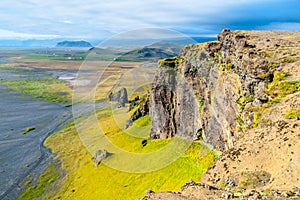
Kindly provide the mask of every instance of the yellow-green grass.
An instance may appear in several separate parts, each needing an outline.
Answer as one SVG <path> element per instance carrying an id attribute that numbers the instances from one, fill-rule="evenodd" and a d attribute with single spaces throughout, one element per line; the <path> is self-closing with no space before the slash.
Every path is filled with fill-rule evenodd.
<path id="1" fill-rule="evenodd" d="M 32 131 L 35 130 L 35 127 L 26 127 L 28 128 L 24 128 L 26 129 L 18 134 L 20 134 L 24 135 L 27 134 L 27 133 Z"/>
<path id="2" fill-rule="evenodd" d="M 274 74 L 274 80 L 268 86 L 266 90 L 266 93 L 269 94 L 272 98 L 269 102 L 269 103 L 278 102 L 287 95 L 290 94 L 300 91 L 300 81 L 286 81 L 286 79 L 289 75 L 288 73 L 284 72 L 279 72 L 275 71 Z"/>
<path id="3" fill-rule="evenodd" d="M 54 153 L 57 153 L 57 157 L 62 163 L 62 167 L 66 170 L 68 174 L 57 182 L 64 184 L 60 191 L 55 191 L 49 192 L 48 198 L 53 199 L 57 198 L 66 199 L 136 199 L 143 196 L 145 191 L 149 189 L 156 191 L 177 191 L 183 184 L 189 180 L 199 181 L 201 177 L 215 161 L 217 156 L 216 152 L 211 149 L 201 142 L 196 142 L 192 143 L 188 150 L 178 159 L 168 166 L 160 170 L 146 173 L 127 173 L 113 169 L 101 164 L 96 168 L 94 164 L 91 160 L 92 156 L 84 146 L 73 126 L 57 133 L 46 140 L 46 145 L 51 148 Z M 132 128 L 125 131 L 115 121 L 111 109 L 104 109 L 97 112 L 97 114 L 102 130 L 111 141 L 116 145 L 128 151 L 135 152 L 151 152 L 159 149 L 169 143 L 172 140 L 149 140 L 145 147 L 141 146 L 141 142 L 144 138 L 133 137 L 125 133 L 127 131 L 138 131 L 138 127 L 148 126 L 150 121 L 148 117 L 142 118 L 141 120 L 134 123 Z M 124 118 L 119 121 L 125 121 L 127 115 L 126 108 L 113 112 L 115 117 Z M 86 130 L 85 134 L 91 136 L 95 133 L 90 133 L 90 130 Z M 91 127 L 96 125 L 90 124 Z"/>
<path id="4" fill-rule="evenodd" d="M 107 98 L 110 92 L 116 92 L 122 88 L 126 88 L 128 93 L 129 99 L 131 99 L 137 96 L 142 95 L 148 90 L 150 89 L 150 85 L 152 78 L 150 73 L 154 70 L 152 71 L 146 68 L 136 66 L 136 63 L 126 63 L 133 69 L 127 68 L 108 68 L 104 70 L 102 75 L 103 79 L 97 85 L 95 93 L 95 101 L 101 100 Z"/>
<path id="5" fill-rule="evenodd" d="M 274 103 L 278 103 L 285 97 L 290 94 L 300 91 L 300 82 L 298 81 L 286 81 L 286 79 L 289 75 L 288 73 L 284 72 L 279 72 L 275 71 L 274 74 L 274 79 L 270 84 L 269 82 L 268 86 L 265 91 L 271 98 L 261 107 L 253 107 L 252 109 L 254 112 L 254 118 L 253 122 L 252 127 L 258 127 L 258 126 L 262 119 L 262 117 L 267 107 Z M 293 118 L 297 118 L 297 111 L 288 111 L 285 117 L 289 119 Z M 246 100 L 248 99 L 242 100 L 245 101 L 252 101 L 253 99 L 252 97 L 248 97 L 252 99 Z M 240 103 L 243 98 L 238 99 L 238 103 Z"/>
<path id="6" fill-rule="evenodd" d="M 107 98 L 109 93 L 113 90 L 114 86 L 117 84 L 120 79 L 121 76 L 120 73 L 118 74 L 112 75 L 104 79 L 104 80 L 99 83 L 98 83 L 95 94 L 95 101 L 99 101 L 100 100 L 105 99 Z"/>
<path id="7" fill-rule="evenodd" d="M 22 184 L 23 187 L 27 187 L 25 191 L 17 198 L 21 200 L 27 199 L 25 200 L 27 200 L 36 198 L 42 195 L 49 187 L 51 183 L 52 183 L 58 178 L 59 174 L 57 170 L 57 164 L 50 164 L 47 169 L 39 178 L 39 180 L 37 184 L 35 185 L 31 185 L 32 181 L 33 180 L 28 180 Z"/>
<path id="8" fill-rule="evenodd" d="M 286 118 L 288 119 L 292 119 L 300 117 L 300 108 L 298 109 L 292 110 L 288 110 L 286 114 Z"/>
<path id="9" fill-rule="evenodd" d="M 129 70 L 124 73 L 123 73 L 122 77 L 119 81 L 115 88 L 117 90 L 121 89 L 122 88 L 126 88 L 128 93 L 129 99 L 135 98 L 136 96 L 140 96 L 145 94 L 145 91 L 149 90 L 151 87 L 152 82 L 154 77 L 153 70 L 154 69 L 140 67 L 136 67 L 134 68 Z"/>
<path id="10" fill-rule="evenodd" d="M 64 81 L 58 80 L 54 78 L 47 78 L 45 79 L 36 79 L 16 80 L 0 79 L 0 84 L 8 86 L 9 88 L 13 90 L 21 93 L 28 94 L 35 98 L 41 99 L 52 102 L 66 102 L 71 100 L 72 98 L 72 91 L 70 88 Z"/>

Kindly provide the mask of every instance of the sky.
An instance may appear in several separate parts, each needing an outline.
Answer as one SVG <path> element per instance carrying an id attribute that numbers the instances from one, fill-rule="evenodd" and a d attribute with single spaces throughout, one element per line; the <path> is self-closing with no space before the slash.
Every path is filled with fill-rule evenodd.
<path id="1" fill-rule="evenodd" d="M 192 37 L 199 37 L 214 36 L 224 28 L 228 27 L 234 30 L 239 29 L 260 29 L 283 30 L 300 30 L 300 0 L 187 0 L 77 0 L 0 0 L 0 40 L 8 40 L 15 39 L 20 40 L 35 39 L 39 40 L 61 38 L 67 38 L 76 40 L 85 39 L 106 39 L 116 34 L 142 28 L 161 28 L 174 30 Z"/>

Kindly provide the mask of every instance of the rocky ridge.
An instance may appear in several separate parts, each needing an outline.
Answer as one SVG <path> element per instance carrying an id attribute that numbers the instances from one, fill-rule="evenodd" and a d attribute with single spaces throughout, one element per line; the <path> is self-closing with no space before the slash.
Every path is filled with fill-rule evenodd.
<path id="1" fill-rule="evenodd" d="M 201 185 L 188 186 L 177 194 L 171 193 L 151 193 L 144 199 L 157 199 L 161 198 L 176 199 L 227 199 L 232 198 L 257 199 L 261 198 L 268 199 L 299 198 L 300 176 L 300 160 L 299 156 L 300 148 L 300 97 L 300 32 L 248 31 L 236 31 L 232 32 L 228 29 L 224 29 L 222 33 L 218 35 L 218 41 L 206 43 L 190 45 L 183 48 L 178 58 L 162 60 L 150 96 L 150 113 L 152 124 L 151 138 L 167 138 L 179 135 L 193 139 L 201 139 L 223 152 L 216 164 L 203 176 Z M 201 196 L 208 188 L 216 188 L 203 196 Z"/>

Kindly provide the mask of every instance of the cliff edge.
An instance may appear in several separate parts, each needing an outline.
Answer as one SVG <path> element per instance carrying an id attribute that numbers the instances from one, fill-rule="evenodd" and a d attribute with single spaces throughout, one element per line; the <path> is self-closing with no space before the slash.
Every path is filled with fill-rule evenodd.
<path id="1" fill-rule="evenodd" d="M 150 114 L 152 122 L 151 138 L 167 138 L 178 135 L 192 139 L 200 139 L 210 144 L 223 153 L 217 162 L 202 179 L 202 183 L 187 185 L 179 192 L 150 194 L 143 199 L 156 199 L 160 198 L 177 199 L 222 199 L 237 198 L 270 199 L 299 198 L 300 192 L 300 98 L 300 32 L 250 31 L 232 31 L 225 29 L 218 36 L 218 41 L 185 46 L 178 57 L 160 61 L 160 65 L 150 97 Z"/>

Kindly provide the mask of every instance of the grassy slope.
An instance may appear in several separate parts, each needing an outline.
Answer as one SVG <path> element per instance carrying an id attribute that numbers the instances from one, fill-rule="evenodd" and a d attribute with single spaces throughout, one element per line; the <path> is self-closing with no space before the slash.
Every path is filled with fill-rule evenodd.
<path id="1" fill-rule="evenodd" d="M 160 170 L 148 173 L 132 174 L 119 171 L 110 168 L 102 164 L 95 168 L 94 164 L 91 160 L 92 156 L 83 145 L 79 137 L 72 126 L 52 136 L 46 141 L 46 145 L 52 149 L 54 153 L 58 154 L 57 158 L 62 161 L 63 168 L 67 170 L 68 174 L 57 182 L 57 184 L 64 184 L 60 192 L 53 191 L 49 193 L 47 198 L 76 199 L 135 199 L 144 195 L 145 190 L 150 189 L 156 191 L 169 190 L 174 191 L 179 189 L 185 182 L 192 179 L 198 181 L 204 172 L 213 164 L 217 154 L 200 142 L 193 143 L 186 153 L 170 165 Z M 101 116 L 101 123 L 104 131 L 110 130 L 109 136 L 114 144 L 131 151 L 140 152 L 157 150 L 169 142 L 166 140 L 161 140 L 149 141 L 145 149 L 141 148 L 141 142 L 144 138 L 136 138 L 128 135 L 119 129 L 113 118 L 109 109 L 104 109 L 99 112 L 97 116 Z M 150 120 L 146 118 L 139 121 L 129 131 L 138 130 L 137 126 L 142 124 L 146 127 L 143 131 L 147 130 L 150 131 L 148 124 Z M 119 112 L 126 111 L 124 109 Z"/>

